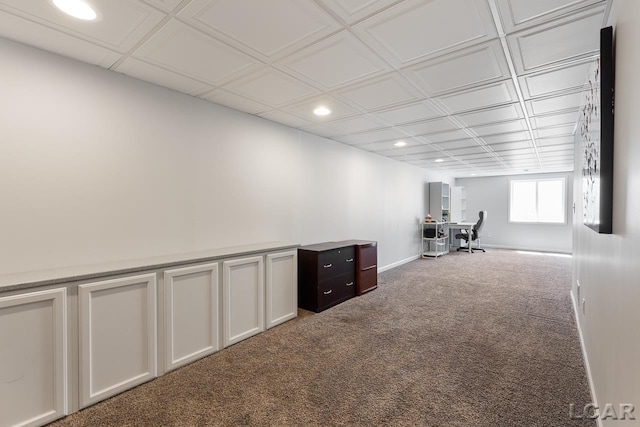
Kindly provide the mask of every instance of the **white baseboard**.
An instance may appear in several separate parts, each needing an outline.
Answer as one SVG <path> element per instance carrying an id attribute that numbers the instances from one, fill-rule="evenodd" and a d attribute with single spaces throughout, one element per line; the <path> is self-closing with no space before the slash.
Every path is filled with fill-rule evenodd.
<path id="1" fill-rule="evenodd" d="M 579 334 L 579 338 L 584 362 L 589 384 L 592 402 L 596 407 L 598 406 L 596 393 L 595 389 L 592 375 L 589 362 L 584 339 L 580 323 L 578 320 L 579 316 L 578 309 L 578 303 L 576 302 L 573 290 L 570 291 L 570 295 L 574 311 L 576 326 Z M 602 427 L 602 421 L 600 417 L 596 418 L 598 427 Z"/>
<path id="2" fill-rule="evenodd" d="M 394 268 L 420 258 L 420 255 L 416 255 L 411 257 L 410 257 L 394 263 L 381 267 L 378 268 L 378 273 Z"/>
<path id="3" fill-rule="evenodd" d="M 527 251 L 544 252 L 555 253 L 572 254 L 572 250 L 563 250 L 555 248 L 530 247 L 525 247 L 521 246 L 517 247 L 514 246 L 504 245 L 486 244 L 481 242 L 480 247 L 500 249 L 517 250 Z"/>

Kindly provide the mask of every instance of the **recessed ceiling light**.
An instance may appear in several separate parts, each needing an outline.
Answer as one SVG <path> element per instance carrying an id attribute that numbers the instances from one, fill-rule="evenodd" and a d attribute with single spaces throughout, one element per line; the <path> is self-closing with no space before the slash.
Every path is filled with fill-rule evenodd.
<path id="1" fill-rule="evenodd" d="M 404 141 L 398 141 L 393 145 L 397 147 L 402 147 L 407 145 L 408 144 Z"/>
<path id="2" fill-rule="evenodd" d="M 313 110 L 314 114 L 315 114 L 319 116 L 325 116 L 330 114 L 331 112 L 331 110 L 323 106 L 320 106 Z"/>
<path id="3" fill-rule="evenodd" d="M 471 176 L 476 176 L 476 174 L 474 173 L 472 173 Z"/>
<path id="4" fill-rule="evenodd" d="M 53 4 L 59 9 L 65 13 L 76 18 L 83 20 L 92 21 L 98 19 L 98 13 L 88 4 L 82 0 L 52 0 Z"/>
<path id="5" fill-rule="evenodd" d="M 439 163 L 444 161 L 443 159 L 439 158 L 434 160 L 436 161 L 435 162 Z"/>

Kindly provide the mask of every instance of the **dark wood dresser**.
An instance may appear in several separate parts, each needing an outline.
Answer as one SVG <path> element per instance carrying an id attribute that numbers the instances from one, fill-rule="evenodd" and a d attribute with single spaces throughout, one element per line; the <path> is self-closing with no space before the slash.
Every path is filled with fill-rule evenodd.
<path id="1" fill-rule="evenodd" d="M 319 312 L 375 288 L 377 284 L 376 242 L 357 240 L 336 242 L 329 242 L 298 247 L 298 307 L 311 311 Z"/>
<path id="2" fill-rule="evenodd" d="M 355 296 L 356 292 L 355 281 L 355 249 L 354 245 L 346 246 L 338 242 L 327 242 L 298 248 L 298 297 L 299 307 L 308 310 L 319 312 Z"/>

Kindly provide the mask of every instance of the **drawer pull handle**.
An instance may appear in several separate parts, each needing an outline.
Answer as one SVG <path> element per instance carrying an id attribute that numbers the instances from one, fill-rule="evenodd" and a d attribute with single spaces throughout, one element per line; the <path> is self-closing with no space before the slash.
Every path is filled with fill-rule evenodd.
<path id="1" fill-rule="evenodd" d="M 347 258 L 346 262 L 352 262 L 355 260 L 352 258 L 348 259 Z"/>
<path id="2" fill-rule="evenodd" d="M 353 286 L 354 282 L 353 281 L 348 283 L 347 282 L 346 286 Z"/>
<path id="3" fill-rule="evenodd" d="M 331 262 L 330 264 L 326 264 L 325 263 L 324 268 L 331 268 L 332 266 Z"/>
<path id="4" fill-rule="evenodd" d="M 322 292 L 325 294 L 323 295 L 327 295 L 332 293 L 332 290 L 330 290 Z"/>

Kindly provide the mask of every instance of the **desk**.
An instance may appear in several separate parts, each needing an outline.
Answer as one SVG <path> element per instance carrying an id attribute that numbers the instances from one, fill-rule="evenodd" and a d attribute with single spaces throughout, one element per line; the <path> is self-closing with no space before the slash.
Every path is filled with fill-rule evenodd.
<path id="1" fill-rule="evenodd" d="M 473 227 L 476 223 L 468 222 L 461 222 L 457 223 L 450 223 L 449 226 L 450 232 L 450 236 L 455 236 L 455 233 L 452 231 L 457 229 L 462 230 L 467 230 L 467 231 L 470 237 L 471 236 Z M 469 239 L 468 246 L 468 252 L 472 254 L 471 239 Z"/>

